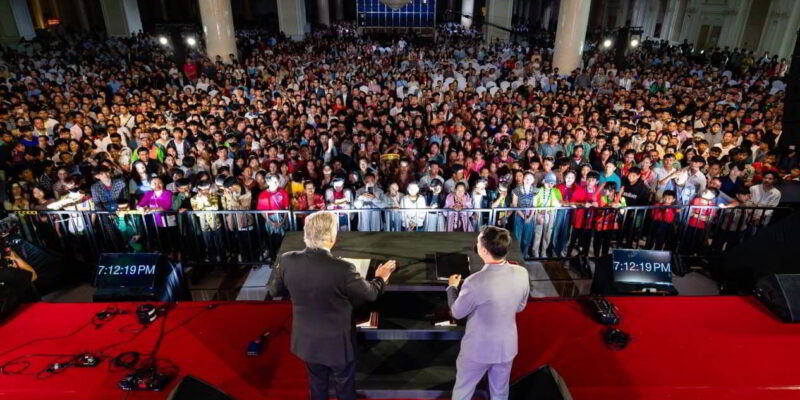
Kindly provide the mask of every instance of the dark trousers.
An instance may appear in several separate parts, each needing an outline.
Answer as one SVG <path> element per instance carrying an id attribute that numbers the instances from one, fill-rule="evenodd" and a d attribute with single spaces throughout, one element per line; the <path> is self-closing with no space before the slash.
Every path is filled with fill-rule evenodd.
<path id="1" fill-rule="evenodd" d="M 608 254 L 610 246 L 611 240 L 618 232 L 618 230 L 601 230 L 594 232 L 594 240 L 593 244 L 594 252 L 595 257 L 601 257 Z"/>
<path id="2" fill-rule="evenodd" d="M 310 392 L 310 400 L 328 400 L 329 381 L 332 377 L 338 400 L 352 400 L 356 399 L 355 381 L 355 359 L 342 366 L 332 367 L 314 363 L 306 363 L 309 378 Z"/>
<path id="3" fill-rule="evenodd" d="M 652 225 L 651 234 L 647 241 L 646 247 L 647 249 L 662 250 L 671 248 L 673 237 L 673 226 L 671 222 L 657 221 L 653 221 Z"/>

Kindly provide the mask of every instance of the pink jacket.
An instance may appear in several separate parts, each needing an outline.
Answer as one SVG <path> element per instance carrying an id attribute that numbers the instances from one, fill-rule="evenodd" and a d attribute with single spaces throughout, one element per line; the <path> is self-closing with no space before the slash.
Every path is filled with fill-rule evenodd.
<path id="1" fill-rule="evenodd" d="M 463 211 L 459 212 L 453 211 L 447 211 L 447 231 L 451 232 L 455 230 L 457 219 L 460 218 L 462 227 L 465 232 L 470 232 L 474 231 L 474 227 L 469 218 L 472 214 L 472 212 Z M 455 197 L 454 193 L 449 193 L 445 202 L 445 208 L 453 208 L 455 204 Z M 473 208 L 472 201 L 469 195 L 465 193 L 462 205 L 463 208 Z"/>

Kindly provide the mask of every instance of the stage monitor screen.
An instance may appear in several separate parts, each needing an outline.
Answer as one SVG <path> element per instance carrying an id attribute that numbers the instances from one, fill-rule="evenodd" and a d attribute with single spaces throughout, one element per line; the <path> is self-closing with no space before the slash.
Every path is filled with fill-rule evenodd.
<path id="1" fill-rule="evenodd" d="M 641 250 L 626 249 L 613 249 L 612 269 L 614 281 L 620 283 L 643 285 L 672 285 L 672 260 L 671 253 L 667 251 Z"/>
<path id="2" fill-rule="evenodd" d="M 106 253 L 101 255 L 96 269 L 95 278 L 95 287 L 99 289 L 104 288 L 153 288 L 156 284 L 157 277 L 159 273 L 163 273 L 164 266 L 160 262 L 161 255 L 157 253 Z"/>
<path id="3" fill-rule="evenodd" d="M 436 0 L 357 0 L 357 6 L 358 26 L 363 27 L 430 27 L 435 26 Z"/>

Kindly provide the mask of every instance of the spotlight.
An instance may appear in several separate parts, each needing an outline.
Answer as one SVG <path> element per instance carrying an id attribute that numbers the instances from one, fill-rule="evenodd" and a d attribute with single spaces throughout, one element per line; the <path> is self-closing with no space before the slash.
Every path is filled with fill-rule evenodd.
<path id="1" fill-rule="evenodd" d="M 637 47 L 639 44 L 639 40 L 637 39 L 632 39 L 630 42 L 630 46 L 633 47 Z"/>
<path id="2" fill-rule="evenodd" d="M 610 48 L 612 44 L 612 43 L 611 39 L 605 39 L 602 44 L 604 48 Z"/>
<path id="3" fill-rule="evenodd" d="M 186 40 L 186 42 L 189 46 L 194 47 L 196 44 L 196 39 L 193 37 L 188 37 Z"/>
<path id="4" fill-rule="evenodd" d="M 159 39 L 158 38 L 160 44 L 166 46 L 168 44 L 168 40 L 166 36 L 160 36 Z"/>

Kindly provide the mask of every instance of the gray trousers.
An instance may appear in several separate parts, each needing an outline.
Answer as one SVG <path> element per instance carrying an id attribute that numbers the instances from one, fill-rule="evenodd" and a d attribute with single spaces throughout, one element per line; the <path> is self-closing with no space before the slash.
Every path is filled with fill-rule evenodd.
<path id="1" fill-rule="evenodd" d="M 491 400 L 507 400 L 509 395 L 509 382 L 512 365 L 512 361 L 500 363 L 492 364 L 477 363 L 466 358 L 463 353 L 459 353 L 456 365 L 457 369 L 456 380 L 451 399 L 456 400 L 472 400 L 476 386 L 487 372 L 489 384 Z"/>

